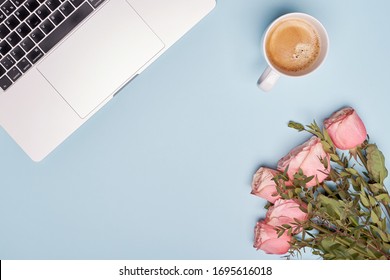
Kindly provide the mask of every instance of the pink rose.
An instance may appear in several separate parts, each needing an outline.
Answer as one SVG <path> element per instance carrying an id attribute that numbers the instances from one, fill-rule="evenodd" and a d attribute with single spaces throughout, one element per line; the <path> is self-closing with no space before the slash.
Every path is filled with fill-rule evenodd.
<path id="1" fill-rule="evenodd" d="M 287 174 L 291 182 L 293 179 L 295 174 L 297 174 L 300 168 L 307 177 L 314 176 L 314 178 L 307 183 L 306 186 L 309 187 L 316 185 L 318 179 L 319 184 L 325 179 L 326 179 L 330 171 L 330 157 L 324 150 L 320 140 L 318 137 L 313 136 L 306 142 L 290 151 L 288 155 L 279 160 L 277 165 L 277 169 L 283 172 L 288 166 L 288 170 Z M 319 159 L 325 159 L 328 163 L 327 168 L 325 168 L 323 163 Z M 289 181 L 286 185 L 293 185 Z"/>
<path id="2" fill-rule="evenodd" d="M 268 200 L 269 202 L 273 203 L 278 199 L 280 198 L 276 189 L 276 185 L 275 181 L 272 180 L 275 175 L 280 172 L 275 170 L 263 167 L 262 167 L 254 174 L 252 184 L 252 190 L 251 194 L 255 195 Z"/>
<path id="3" fill-rule="evenodd" d="M 365 140 L 367 136 L 367 132 L 365 126 L 360 118 L 354 109 L 350 107 L 346 107 L 334 113 L 328 118 L 324 122 L 324 126 L 333 142 L 336 147 L 342 150 L 346 150 L 353 149 L 362 144 Z"/>
<path id="4" fill-rule="evenodd" d="M 267 224 L 275 227 L 280 226 L 284 224 L 289 224 L 294 228 L 295 219 L 296 220 L 304 222 L 308 219 L 308 214 L 304 212 L 300 209 L 300 206 L 306 208 L 306 205 L 302 204 L 294 200 L 290 200 L 278 199 L 273 206 L 268 209 L 266 217 Z M 298 233 L 293 231 L 294 234 Z"/>
<path id="5" fill-rule="evenodd" d="M 256 224 L 255 230 L 255 234 L 254 247 L 259 250 L 260 249 L 264 251 L 268 254 L 284 254 L 289 250 L 290 246 L 290 241 L 293 238 L 285 233 L 278 238 L 278 234 L 274 227 L 267 224 L 263 221 L 261 221 Z"/>

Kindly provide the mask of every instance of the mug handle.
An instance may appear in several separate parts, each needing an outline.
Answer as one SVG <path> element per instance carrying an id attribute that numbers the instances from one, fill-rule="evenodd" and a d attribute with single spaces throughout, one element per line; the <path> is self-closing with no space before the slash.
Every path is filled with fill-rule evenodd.
<path id="1" fill-rule="evenodd" d="M 258 80 L 257 84 L 260 89 L 267 92 L 271 90 L 274 86 L 278 80 L 280 76 L 280 74 L 279 74 L 270 67 L 268 66 Z"/>

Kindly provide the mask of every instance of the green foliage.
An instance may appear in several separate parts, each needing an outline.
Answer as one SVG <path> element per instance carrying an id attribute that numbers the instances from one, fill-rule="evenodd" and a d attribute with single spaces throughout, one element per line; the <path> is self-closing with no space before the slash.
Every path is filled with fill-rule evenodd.
<path id="1" fill-rule="evenodd" d="M 371 178 L 376 182 L 383 185 L 384 179 L 388 176 L 388 172 L 385 166 L 385 159 L 382 153 L 375 144 L 369 144 L 366 149 L 367 157 L 367 168 Z"/>
<path id="2" fill-rule="evenodd" d="M 313 187 L 307 189 L 306 184 L 314 177 L 306 177 L 300 169 L 292 178 L 288 178 L 287 171 L 274 177 L 279 194 L 285 199 L 295 199 L 306 204 L 301 210 L 308 213 L 309 219 L 304 222 L 298 222 L 294 225 L 282 225 L 276 229 L 281 236 L 285 232 L 294 234 L 293 229 L 299 229 L 300 234 L 294 236 L 290 251 L 290 256 L 300 255 L 305 248 L 311 248 L 314 255 L 333 260 L 343 259 L 347 260 L 390 259 L 390 235 L 389 231 L 390 213 L 390 197 L 383 180 L 389 175 L 385 165 L 385 159 L 382 153 L 375 144 L 370 143 L 367 139 L 363 144 L 347 154 L 338 152 L 326 131 L 320 129 L 318 125 L 314 122 L 306 127 L 299 123 L 290 121 L 288 126 L 299 131 L 306 131 L 320 138 L 324 150 L 330 155 L 331 169 L 327 179 Z M 326 169 L 328 161 L 320 159 Z M 286 182 L 291 181 L 293 186 L 286 186 Z"/>
<path id="3" fill-rule="evenodd" d="M 291 121 L 288 123 L 288 127 L 295 129 L 299 131 L 303 131 L 304 130 L 304 126 L 302 124 L 295 122 Z"/>

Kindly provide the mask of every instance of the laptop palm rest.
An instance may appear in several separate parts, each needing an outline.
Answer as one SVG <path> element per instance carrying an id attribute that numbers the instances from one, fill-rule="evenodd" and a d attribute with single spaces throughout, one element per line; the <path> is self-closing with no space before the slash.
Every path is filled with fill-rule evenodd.
<path id="1" fill-rule="evenodd" d="M 147 63 L 154 56 L 163 49 L 164 45 L 137 13 L 125 0 L 119 1 L 110 1 L 51 53 L 37 68 L 40 72 L 63 98 L 76 112 L 81 118 L 85 117 L 119 89 Z M 102 53 L 102 49 L 108 51 Z"/>

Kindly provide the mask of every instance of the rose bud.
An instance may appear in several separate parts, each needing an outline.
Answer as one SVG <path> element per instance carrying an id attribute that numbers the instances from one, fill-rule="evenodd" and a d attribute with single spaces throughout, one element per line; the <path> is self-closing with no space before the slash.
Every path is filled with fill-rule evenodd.
<path id="1" fill-rule="evenodd" d="M 334 113 L 328 118 L 324 121 L 324 126 L 328 133 L 331 139 L 336 147 L 342 150 L 348 150 L 353 149 L 362 144 L 365 140 L 367 136 L 367 132 L 365 126 L 360 118 L 354 109 L 350 107 L 346 107 Z"/>
<path id="2" fill-rule="evenodd" d="M 318 137 L 314 136 L 306 142 L 290 151 L 288 155 L 279 160 L 277 165 L 277 169 L 283 172 L 288 166 L 287 174 L 290 180 L 286 185 L 292 185 L 291 181 L 293 180 L 295 174 L 301 169 L 304 175 L 308 177 L 314 176 L 315 177 L 306 183 L 306 187 L 311 187 L 317 184 L 317 180 L 319 184 L 326 179 L 329 173 L 330 169 L 330 158 L 328 154 L 324 151 L 321 141 Z M 327 169 L 321 161 L 321 159 L 327 161 Z"/>
<path id="3" fill-rule="evenodd" d="M 256 224 L 255 231 L 255 235 L 254 246 L 257 250 L 261 249 L 268 254 L 284 254 L 289 250 L 290 246 L 290 242 L 292 238 L 286 232 L 279 237 L 276 229 L 272 226 L 267 224 L 263 221 L 261 221 Z"/>
<path id="4" fill-rule="evenodd" d="M 275 202 L 274 206 L 270 207 L 267 212 L 266 217 L 267 224 L 275 227 L 280 226 L 287 224 L 296 229 L 298 227 L 292 224 L 297 222 L 295 220 L 303 222 L 307 220 L 308 214 L 302 211 L 299 207 L 302 207 L 306 209 L 306 205 L 301 204 L 297 201 L 291 199 L 289 200 L 280 199 Z M 292 231 L 294 234 L 298 233 L 297 230 Z"/>
<path id="5" fill-rule="evenodd" d="M 276 188 L 276 184 L 273 178 L 279 172 L 275 170 L 268 168 L 262 167 L 254 174 L 252 184 L 252 190 L 251 194 L 258 196 L 267 200 L 272 203 L 273 203 L 278 199 L 281 197 L 279 196 Z"/>

